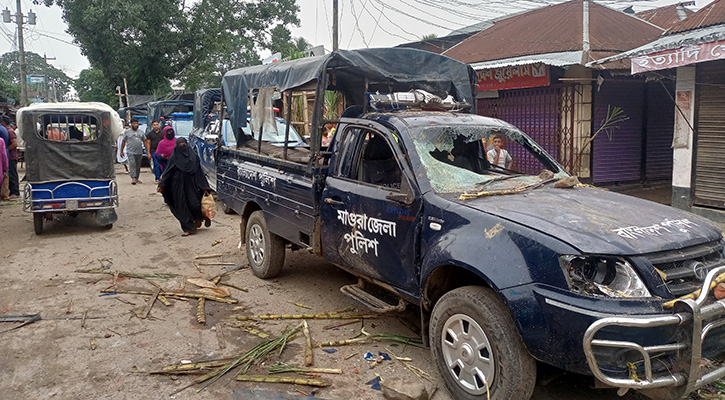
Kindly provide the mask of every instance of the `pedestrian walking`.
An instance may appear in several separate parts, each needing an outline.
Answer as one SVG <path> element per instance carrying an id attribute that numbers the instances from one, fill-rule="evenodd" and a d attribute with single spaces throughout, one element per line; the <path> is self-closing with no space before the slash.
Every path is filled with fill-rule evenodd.
<path id="1" fill-rule="evenodd" d="M 9 158 L 9 150 L 8 148 L 10 143 L 9 134 L 7 130 L 4 125 L 0 124 L 0 139 L 2 139 L 5 145 L 4 151 L 4 155 L 6 162 Z M 0 183 L 0 199 L 5 200 L 9 200 L 9 180 L 5 179 Z M 7 179 L 7 167 L 4 173 Z M 5 115 L 0 115 L 0 122 L 4 116 Z"/>
<path id="2" fill-rule="evenodd" d="M 121 151 L 121 157 L 128 156 L 128 162 L 129 172 L 131 179 L 131 183 L 134 185 L 138 183 L 143 183 L 139 179 L 141 165 L 144 147 L 146 148 L 147 155 L 150 160 L 151 156 L 149 144 L 146 138 L 146 134 L 139 128 L 139 123 L 137 119 L 133 118 L 131 121 L 131 128 L 124 131 L 123 140 L 120 147 Z"/>
<path id="3" fill-rule="evenodd" d="M 208 228 L 212 222 L 203 216 L 201 208 L 202 197 L 205 190 L 209 190 L 209 186 L 200 166 L 200 162 L 194 151 L 188 146 L 186 138 L 177 138 L 174 150 L 161 177 L 157 190 L 162 193 L 165 202 L 169 207 L 172 213 L 180 223 L 183 232 L 182 236 L 188 236 L 196 231 L 203 221 Z"/>
<path id="4" fill-rule="evenodd" d="M 0 187 L 5 183 L 8 169 L 9 167 L 5 141 L 0 136 Z"/>
<path id="5" fill-rule="evenodd" d="M 161 170 L 162 174 L 167 165 L 168 161 L 171 156 L 176 145 L 175 132 L 172 126 L 168 126 L 163 128 L 164 139 L 160 141 L 154 154 L 154 160 L 158 159 L 160 172 Z"/>
<path id="6" fill-rule="evenodd" d="M 160 124 L 159 121 L 152 121 L 152 129 L 147 134 L 147 140 L 148 144 L 147 147 L 150 148 L 150 155 L 149 160 L 152 160 L 152 169 L 155 177 L 155 181 L 158 185 L 160 179 L 161 173 L 161 164 L 159 159 L 156 155 L 157 146 L 164 138 L 164 134 L 160 128 Z"/>
<path id="7" fill-rule="evenodd" d="M 8 130 L 9 141 L 6 145 L 8 150 L 8 159 L 9 163 L 8 176 L 8 183 L 9 199 L 15 199 L 19 198 L 19 178 L 17 170 L 17 166 L 19 158 L 18 147 L 18 141 L 16 133 L 11 124 L 11 121 L 9 117 L 5 115 L 0 118 L 0 124 Z"/>

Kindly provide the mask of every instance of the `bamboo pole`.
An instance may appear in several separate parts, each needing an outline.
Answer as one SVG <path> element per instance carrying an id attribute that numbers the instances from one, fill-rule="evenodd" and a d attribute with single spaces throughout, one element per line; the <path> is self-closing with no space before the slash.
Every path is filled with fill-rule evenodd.
<path id="1" fill-rule="evenodd" d="M 288 314 L 276 315 L 263 315 L 241 316 L 233 316 L 232 318 L 242 321 L 254 320 L 258 319 L 263 320 L 292 319 L 314 319 L 318 320 L 323 319 L 359 319 L 364 318 L 366 319 L 377 318 L 378 314 L 350 314 L 344 315 L 325 313 L 321 313 L 319 314 L 296 314 L 292 315 Z"/>
<path id="2" fill-rule="evenodd" d="M 303 378 L 286 376 L 275 376 L 253 375 L 239 375 L 235 378 L 239 381 L 265 383 L 282 383 L 322 387 L 330 386 L 330 382 L 320 379 Z"/>
<path id="3" fill-rule="evenodd" d="M 170 297 L 204 298 L 204 299 L 214 301 L 230 304 L 235 304 L 239 301 L 233 299 L 229 299 L 213 296 L 195 293 L 183 293 L 165 292 L 161 292 L 160 295 Z M 153 293 L 144 291 L 133 290 L 113 289 L 105 289 L 100 292 L 105 293 L 132 294 L 143 295 L 153 295 Z"/>

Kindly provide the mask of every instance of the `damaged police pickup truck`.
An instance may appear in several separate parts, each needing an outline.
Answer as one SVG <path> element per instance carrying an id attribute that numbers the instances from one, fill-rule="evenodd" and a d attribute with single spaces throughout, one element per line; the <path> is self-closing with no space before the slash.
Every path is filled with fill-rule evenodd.
<path id="1" fill-rule="evenodd" d="M 536 361 L 594 377 L 599 383 L 619 390 L 636 389 L 655 399 L 677 398 L 725 376 L 725 367 L 702 360 L 724 356 L 725 344 L 725 299 L 716 299 L 712 289 L 725 279 L 725 255 L 721 230 L 703 218 L 669 207 L 580 184 L 534 141 L 509 123 L 471 113 L 476 78 L 472 68 L 446 57 L 410 49 L 367 49 L 231 71 L 223 77 L 223 98 L 238 139 L 236 147 L 217 148 L 218 198 L 241 215 L 241 235 L 252 270 L 259 278 L 272 278 L 282 270 L 286 248 L 310 250 L 361 278 L 359 283 L 340 289 L 374 310 L 387 313 L 411 305 L 419 307 L 423 334 L 448 389 L 455 399 L 527 399 L 535 386 Z M 323 148 L 319 132 L 327 123 L 320 100 L 313 109 L 311 148 L 278 148 L 243 136 L 248 101 L 252 103 L 253 129 L 275 129 L 265 123 L 276 100 L 290 121 L 292 92 L 311 91 L 322 100 L 326 90 L 342 92 L 347 108 L 337 123 L 331 145 Z M 487 144 L 496 136 L 518 155 L 509 169 L 497 166 L 487 160 Z"/>

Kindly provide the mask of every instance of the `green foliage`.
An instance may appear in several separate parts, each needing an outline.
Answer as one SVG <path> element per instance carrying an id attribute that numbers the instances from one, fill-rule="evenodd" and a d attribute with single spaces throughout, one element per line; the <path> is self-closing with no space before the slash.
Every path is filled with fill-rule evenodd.
<path id="1" fill-rule="evenodd" d="M 421 37 L 421 41 L 436 39 L 439 36 L 436 34 L 428 34 Z"/>
<path id="2" fill-rule="evenodd" d="M 12 78 L 10 70 L 4 65 L 0 62 L 0 100 L 3 100 L 7 98 L 12 98 L 18 100 L 20 95 L 20 85 L 18 84 L 11 83 Z"/>
<path id="3" fill-rule="evenodd" d="M 110 105 L 115 108 L 118 103 L 118 99 L 115 95 L 115 86 L 105 76 L 99 68 L 90 68 L 81 71 L 74 87 L 78 95 L 80 101 L 89 102 L 102 102 Z"/>
<path id="4" fill-rule="evenodd" d="M 45 62 L 44 58 L 38 54 L 25 51 L 26 71 L 27 75 L 46 75 L 48 86 L 54 85 L 58 100 L 62 100 L 67 95 L 74 84 L 74 80 L 68 76 L 61 70 Z M 0 83 L 0 89 L 6 86 L 18 88 L 16 99 L 19 99 L 19 89 L 20 85 L 19 76 L 19 68 L 18 51 L 4 53 L 0 58 L 0 65 L 7 75 L 8 79 L 0 79 L 0 81 L 6 84 Z M 45 93 L 47 89 L 41 86 L 40 91 Z M 29 90 L 33 89 L 32 84 Z"/>
<path id="5" fill-rule="evenodd" d="M 301 58 L 301 54 L 311 46 L 303 37 L 296 38 L 292 38 L 290 31 L 283 25 L 277 25 L 271 32 L 271 38 L 269 48 L 272 53 L 280 52 L 282 56 L 282 58 L 291 59 Z"/>
<path id="6" fill-rule="evenodd" d="M 258 0 L 253 2 L 220 0 L 200 0 L 193 3 L 182 0 L 132 0 L 114 1 L 92 0 L 43 0 L 46 5 L 56 4 L 61 7 L 68 30 L 92 65 L 102 72 L 112 87 L 123 84 L 123 77 L 127 78 L 129 92 L 134 94 L 169 93 L 171 79 L 180 79 L 188 91 L 209 86 L 219 86 L 222 74 L 231 69 L 259 63 L 257 51 L 270 47 L 272 40 L 272 30 L 281 25 L 298 24 L 296 0 Z"/>

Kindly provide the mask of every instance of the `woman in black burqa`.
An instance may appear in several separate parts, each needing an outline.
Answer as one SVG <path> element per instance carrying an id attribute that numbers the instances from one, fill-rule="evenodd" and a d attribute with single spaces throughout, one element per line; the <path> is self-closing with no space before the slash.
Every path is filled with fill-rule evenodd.
<path id="1" fill-rule="evenodd" d="M 183 232 L 182 236 L 187 236 L 195 232 L 202 222 L 208 227 L 211 221 L 202 215 L 201 202 L 204 191 L 210 189 L 206 179 L 201 168 L 199 158 L 187 143 L 186 138 L 177 138 L 177 143 L 169 159 L 158 186 L 159 190 L 163 195 L 164 200 L 171 210 L 173 214 L 180 223 Z"/>

